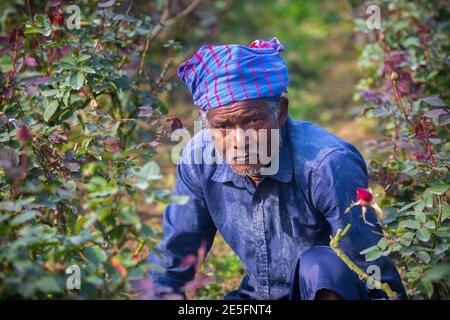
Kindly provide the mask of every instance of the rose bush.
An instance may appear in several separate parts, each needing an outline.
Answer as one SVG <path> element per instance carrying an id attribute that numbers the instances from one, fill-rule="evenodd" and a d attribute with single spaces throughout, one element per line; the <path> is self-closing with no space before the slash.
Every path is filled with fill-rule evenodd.
<path id="1" fill-rule="evenodd" d="M 127 7 L 119 9 L 115 1 L 100 2 L 82 1 L 77 2 L 81 11 L 80 26 L 76 27 L 77 16 L 68 13 L 68 5 L 55 0 L 42 8 L 27 3 L 19 8 L 8 25 L 14 26 L 0 40 L 0 297 L 5 298 L 124 298 L 132 296 L 130 281 L 143 278 L 150 267 L 144 255 L 154 244 L 154 231 L 140 220 L 136 207 L 139 200 L 151 203 L 184 202 L 184 198 L 171 196 L 169 190 L 159 189 L 155 183 L 161 178 L 159 165 L 151 159 L 160 140 L 180 125 L 179 120 L 168 118 L 160 96 L 172 87 L 165 75 L 178 51 L 180 45 L 174 40 L 164 40 L 160 48 L 149 57 L 149 46 L 162 28 L 162 22 L 145 15 L 134 18 Z M 81 290 L 69 290 L 66 283 L 74 264 L 81 270 Z M 170 19 L 168 8 L 164 8 L 165 19 Z M 78 286 L 73 277 L 70 286 Z"/>
<path id="2" fill-rule="evenodd" d="M 374 261 L 382 255 L 392 255 L 411 298 L 449 299 L 450 277 L 449 249 L 450 228 L 449 224 L 450 210 L 448 205 L 449 191 L 449 158 L 450 142 L 448 138 L 450 117 L 448 108 L 449 94 L 449 69 L 448 8 L 445 1 L 397 1 L 378 1 L 381 8 L 381 30 L 368 30 L 365 19 L 355 19 L 356 30 L 362 41 L 360 64 L 365 75 L 356 88 L 356 99 L 366 103 L 354 111 L 361 117 L 371 121 L 379 138 L 365 142 L 369 156 L 369 174 L 371 187 L 374 191 L 374 200 L 387 216 L 382 221 L 386 234 L 377 245 L 362 252 L 368 261 Z"/>

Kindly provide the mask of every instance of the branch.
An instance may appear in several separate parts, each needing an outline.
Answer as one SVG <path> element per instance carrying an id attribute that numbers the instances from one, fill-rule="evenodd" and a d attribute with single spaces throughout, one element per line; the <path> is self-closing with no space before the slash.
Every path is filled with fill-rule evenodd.
<path id="1" fill-rule="evenodd" d="M 173 17 L 168 19 L 169 13 L 169 0 L 165 0 L 164 3 L 164 8 L 159 22 L 148 36 L 147 36 L 144 47 L 141 57 L 138 71 L 138 75 L 142 74 L 145 58 L 146 54 L 148 50 L 150 41 L 154 39 L 164 26 L 169 26 L 174 24 L 180 19 L 186 16 L 192 12 L 199 4 L 203 0 L 195 0 L 183 10 Z"/>
<path id="2" fill-rule="evenodd" d="M 365 281 L 369 280 L 370 276 L 362 270 L 339 248 L 339 244 L 344 236 L 347 234 L 350 229 L 351 225 L 352 224 L 348 224 L 343 231 L 340 229 L 338 229 L 335 236 L 330 236 L 330 246 L 335 253 L 348 267 L 358 275 L 361 280 Z M 388 296 L 390 298 L 396 298 L 397 296 L 396 294 L 390 287 L 387 283 L 382 283 L 372 277 L 372 281 L 375 287 L 381 288 Z"/>
<path id="3" fill-rule="evenodd" d="M 184 17 L 191 13 L 195 8 L 195 7 L 199 5 L 199 3 L 203 0 L 194 0 L 196 1 L 192 1 L 192 3 L 174 17 L 163 21 L 162 22 L 163 25 L 167 26 L 175 24 L 179 19 Z"/>

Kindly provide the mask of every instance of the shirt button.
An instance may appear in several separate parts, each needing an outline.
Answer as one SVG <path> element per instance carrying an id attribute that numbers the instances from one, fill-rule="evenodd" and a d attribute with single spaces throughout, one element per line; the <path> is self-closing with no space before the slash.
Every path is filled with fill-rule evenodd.
<path id="1" fill-rule="evenodd" d="M 259 279 L 258 282 L 259 285 L 262 286 L 266 286 L 267 285 L 267 281 L 264 279 Z"/>
<path id="2" fill-rule="evenodd" d="M 256 243 L 258 246 L 262 246 L 264 244 L 264 240 L 262 239 L 258 239 L 257 238 Z"/>

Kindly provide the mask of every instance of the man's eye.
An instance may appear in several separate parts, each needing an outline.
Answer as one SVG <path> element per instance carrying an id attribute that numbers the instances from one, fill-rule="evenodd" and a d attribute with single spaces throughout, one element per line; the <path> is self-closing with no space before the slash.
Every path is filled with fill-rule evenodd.
<path id="1" fill-rule="evenodd" d="M 257 118 L 253 118 L 248 121 L 249 124 L 253 124 L 258 123 L 259 119 Z"/>

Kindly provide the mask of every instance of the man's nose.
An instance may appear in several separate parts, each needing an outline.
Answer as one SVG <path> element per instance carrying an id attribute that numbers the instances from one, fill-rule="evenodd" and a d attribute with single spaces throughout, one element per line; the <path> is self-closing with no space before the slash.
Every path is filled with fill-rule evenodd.
<path id="1" fill-rule="evenodd" d="M 247 147 L 249 143 L 249 138 L 247 134 L 246 136 L 245 130 L 241 128 L 234 128 L 233 131 L 233 145 L 234 149 L 245 148 Z"/>

